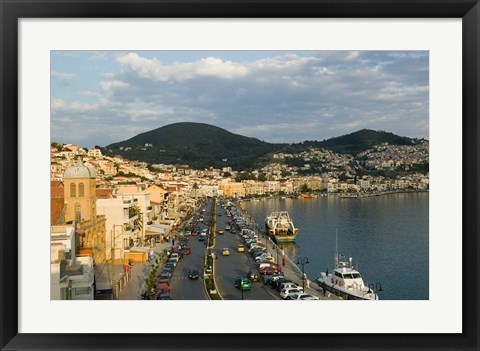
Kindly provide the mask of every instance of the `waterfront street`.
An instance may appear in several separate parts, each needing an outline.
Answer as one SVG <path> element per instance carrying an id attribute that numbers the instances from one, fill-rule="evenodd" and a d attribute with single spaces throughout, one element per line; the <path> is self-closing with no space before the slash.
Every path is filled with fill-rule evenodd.
<path id="1" fill-rule="evenodd" d="M 217 205 L 217 231 L 222 228 L 225 234 L 216 236 L 214 252 L 217 258 L 215 264 L 215 277 L 217 289 L 224 300 L 237 300 L 242 299 L 242 292 L 234 286 L 236 277 L 245 277 L 249 270 L 258 274 L 257 266 L 247 252 L 241 253 L 237 252 L 237 248 L 240 243 L 239 234 L 233 234 L 224 228 L 228 225 L 227 220 L 231 217 L 227 217 L 223 212 L 223 216 L 218 216 L 218 212 L 223 210 Z M 252 282 L 252 291 L 243 291 L 243 299 L 256 300 L 269 300 L 279 298 L 270 288 L 265 286 L 262 282 Z M 229 256 L 222 256 L 222 248 L 227 248 L 231 251 Z"/>
<path id="2" fill-rule="evenodd" d="M 204 285 L 203 278 L 202 276 L 198 279 L 193 280 L 188 278 L 188 272 L 192 269 L 197 269 L 202 275 L 205 259 L 206 245 L 202 242 L 198 240 L 198 236 L 191 236 L 187 246 L 191 248 L 191 253 L 182 257 L 174 271 L 173 275 L 170 281 L 170 285 L 171 291 L 170 295 L 173 300 L 207 300 L 208 298 Z"/>

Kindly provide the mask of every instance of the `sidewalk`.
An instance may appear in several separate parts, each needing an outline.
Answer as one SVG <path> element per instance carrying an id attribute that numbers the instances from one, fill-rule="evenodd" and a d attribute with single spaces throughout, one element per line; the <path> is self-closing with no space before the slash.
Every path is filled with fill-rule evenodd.
<path id="1" fill-rule="evenodd" d="M 119 293 L 117 299 L 120 300 L 137 300 L 141 299 L 141 294 L 145 292 L 146 286 L 146 279 L 149 275 L 152 264 L 155 263 L 155 259 L 162 253 L 164 249 L 168 249 L 172 246 L 171 242 L 166 242 L 155 245 L 152 250 L 154 254 L 150 262 L 146 262 L 140 263 L 141 262 L 133 263 L 131 270 L 131 274 L 129 282 L 125 286 Z"/>
<path id="2" fill-rule="evenodd" d="M 282 270 L 285 276 L 290 279 L 298 285 L 302 287 L 302 272 L 300 268 L 293 262 L 291 258 L 284 254 L 283 250 L 279 250 L 279 260 L 278 264 L 282 264 L 281 263 L 282 258 L 285 258 L 285 266 L 282 266 Z M 340 298 L 327 292 L 324 297 L 323 290 L 317 284 L 311 281 L 307 278 L 305 282 L 305 293 L 315 296 L 322 300 L 340 300 Z M 277 256 L 276 245 L 269 237 L 267 250 L 275 259 Z M 265 239 L 265 234 L 258 234 Z"/>

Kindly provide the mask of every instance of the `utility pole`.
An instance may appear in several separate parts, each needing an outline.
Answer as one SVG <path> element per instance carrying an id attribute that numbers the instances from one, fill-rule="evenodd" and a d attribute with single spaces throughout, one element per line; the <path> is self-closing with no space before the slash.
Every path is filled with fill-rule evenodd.
<path id="1" fill-rule="evenodd" d="M 115 225 L 113 225 L 113 228 L 111 234 L 111 254 L 112 268 L 111 275 L 112 295 L 112 299 L 115 299 L 115 290 L 114 271 L 114 264 L 115 258 L 114 260 L 115 254 Z"/>

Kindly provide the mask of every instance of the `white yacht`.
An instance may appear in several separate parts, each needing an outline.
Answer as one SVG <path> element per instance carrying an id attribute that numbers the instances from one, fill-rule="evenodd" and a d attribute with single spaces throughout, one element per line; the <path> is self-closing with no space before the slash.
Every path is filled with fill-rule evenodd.
<path id="1" fill-rule="evenodd" d="M 366 286 L 360 273 L 352 264 L 352 257 L 347 262 L 337 251 L 337 242 L 335 242 L 335 267 L 331 273 L 327 272 L 321 272 L 320 276 L 316 281 L 319 286 L 324 290 L 339 296 L 345 300 L 379 300 L 378 293 L 383 291 L 380 284 Z"/>

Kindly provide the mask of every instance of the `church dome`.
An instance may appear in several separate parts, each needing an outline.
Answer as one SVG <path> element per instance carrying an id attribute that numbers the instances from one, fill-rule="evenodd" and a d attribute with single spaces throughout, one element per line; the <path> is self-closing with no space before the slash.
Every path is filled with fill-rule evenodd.
<path id="1" fill-rule="evenodd" d="M 83 164 L 76 164 L 76 165 L 68 167 L 65 172 L 64 175 L 64 179 L 68 178 L 72 179 L 73 178 L 96 178 L 96 172 L 94 169 Z"/>

